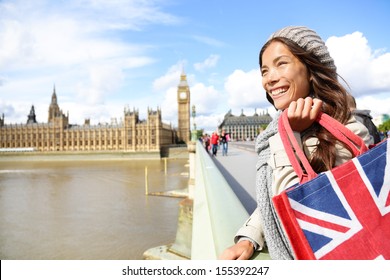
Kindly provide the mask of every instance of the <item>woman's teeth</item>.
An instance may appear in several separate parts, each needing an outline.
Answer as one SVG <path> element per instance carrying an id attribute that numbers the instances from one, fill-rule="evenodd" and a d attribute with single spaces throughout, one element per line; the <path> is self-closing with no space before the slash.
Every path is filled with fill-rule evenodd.
<path id="1" fill-rule="evenodd" d="M 281 94 L 287 91 L 287 88 L 280 88 L 276 89 L 272 91 L 271 90 L 271 95 L 273 95 L 273 96 Z"/>

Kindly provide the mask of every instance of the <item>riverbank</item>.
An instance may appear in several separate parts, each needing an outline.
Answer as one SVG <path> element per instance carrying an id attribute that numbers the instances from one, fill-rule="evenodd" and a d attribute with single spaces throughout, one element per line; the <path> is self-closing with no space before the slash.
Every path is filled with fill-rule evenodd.
<path id="1" fill-rule="evenodd" d="M 4 153 L 0 154 L 0 160 L 3 161 L 68 161 L 93 161 L 100 160 L 104 161 L 111 160 L 123 160 L 146 159 L 160 159 L 160 155 L 159 152 L 145 153 L 124 153 L 120 152 L 100 153 L 66 152 L 68 153 L 60 152 L 31 152 L 27 153 Z"/>
<path id="2" fill-rule="evenodd" d="M 113 151 L 107 152 L 98 152 L 84 151 L 70 152 L 40 152 L 36 151 L 32 152 L 22 152 L 14 153 L 8 152 L 0 153 L 0 160 L 3 161 L 70 161 L 93 161 L 100 160 L 104 161 L 111 160 L 159 160 L 164 157 L 172 159 L 179 159 L 188 158 L 188 151 L 187 147 L 166 147 L 163 152 L 158 151 L 152 152 L 122 152 L 124 151 L 117 152 Z"/>

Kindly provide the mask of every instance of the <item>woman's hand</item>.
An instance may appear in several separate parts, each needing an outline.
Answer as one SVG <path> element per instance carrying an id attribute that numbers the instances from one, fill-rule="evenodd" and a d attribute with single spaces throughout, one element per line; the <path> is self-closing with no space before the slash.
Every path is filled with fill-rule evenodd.
<path id="1" fill-rule="evenodd" d="M 318 115 L 321 110 L 322 104 L 322 100 L 316 98 L 314 99 L 310 97 L 304 98 L 306 99 L 300 98 L 296 101 L 292 101 L 287 109 L 288 111 L 288 117 L 290 125 L 293 131 L 301 132 L 310 127 L 316 119 Z"/>
<path id="2" fill-rule="evenodd" d="M 223 252 L 219 258 L 219 259 L 224 260 L 247 260 L 252 256 L 254 252 L 254 248 L 252 243 L 250 241 L 246 240 L 241 240 L 243 241 L 240 241 L 234 245 L 228 248 Z"/>

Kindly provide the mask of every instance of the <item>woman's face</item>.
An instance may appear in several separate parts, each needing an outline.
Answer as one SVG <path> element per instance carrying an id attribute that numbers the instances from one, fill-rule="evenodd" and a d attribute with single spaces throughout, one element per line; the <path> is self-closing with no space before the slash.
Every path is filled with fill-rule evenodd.
<path id="1" fill-rule="evenodd" d="M 308 96 L 310 92 L 310 83 L 308 73 L 306 66 L 295 57 L 283 43 L 274 40 L 264 51 L 262 57 L 262 65 L 261 69 L 262 79 L 262 84 L 266 92 L 272 99 L 276 108 L 280 110 L 286 109 L 292 101 L 295 101 L 300 98 L 304 98 Z"/>

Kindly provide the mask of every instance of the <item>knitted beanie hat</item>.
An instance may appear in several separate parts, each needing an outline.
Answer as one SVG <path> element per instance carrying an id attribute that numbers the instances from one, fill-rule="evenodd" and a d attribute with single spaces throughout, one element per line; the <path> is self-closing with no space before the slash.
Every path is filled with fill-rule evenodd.
<path id="1" fill-rule="evenodd" d="M 279 30 L 272 34 L 268 41 L 273 38 L 280 37 L 286 38 L 294 42 L 298 45 L 305 50 L 314 54 L 319 60 L 323 64 L 336 72 L 336 67 L 333 59 L 330 55 L 328 50 L 324 42 L 318 34 L 314 31 L 306 27 L 302 26 L 289 26 Z"/>

